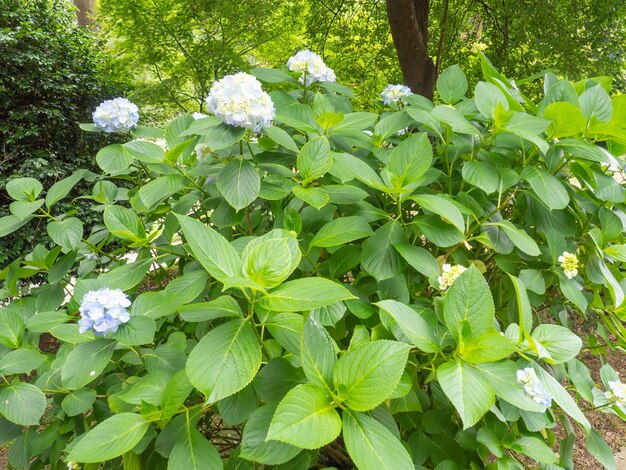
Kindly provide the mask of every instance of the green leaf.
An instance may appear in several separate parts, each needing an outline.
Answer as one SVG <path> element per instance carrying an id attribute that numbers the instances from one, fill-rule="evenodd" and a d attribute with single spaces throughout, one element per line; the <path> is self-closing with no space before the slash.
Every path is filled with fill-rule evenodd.
<path id="1" fill-rule="evenodd" d="M 414 201 L 425 209 L 442 217 L 443 220 L 448 222 L 455 226 L 461 233 L 465 233 L 465 222 L 463 216 L 458 208 L 452 203 L 446 199 L 437 195 L 422 194 L 411 196 L 408 198 Z"/>
<path id="2" fill-rule="evenodd" d="M 15 374 L 29 373 L 34 369 L 36 369 L 44 363 L 46 359 L 38 350 L 32 349 L 17 349 L 6 353 L 0 360 L 0 374 L 6 375 Z"/>
<path id="3" fill-rule="evenodd" d="M 237 253 L 224 237 L 206 225 L 196 220 L 182 215 L 176 214 L 179 223 L 195 257 L 211 276 L 223 283 L 230 278 L 240 276 L 241 270 L 241 261 Z"/>
<path id="4" fill-rule="evenodd" d="M 321 187 L 309 187 L 305 188 L 298 186 L 293 186 L 292 189 L 294 195 L 299 199 L 318 209 L 320 209 L 330 202 L 330 198 L 327 192 Z"/>
<path id="5" fill-rule="evenodd" d="M 68 461 L 87 463 L 100 463 L 118 457 L 135 447 L 142 438 L 150 426 L 150 422 L 139 415 L 134 413 L 121 413 L 112 416 L 99 424 L 88 432 L 71 450 L 67 457 Z"/>
<path id="6" fill-rule="evenodd" d="M 300 351 L 300 356 L 303 370 L 308 379 L 311 384 L 329 388 L 332 384 L 332 376 L 333 370 L 336 360 L 336 347 L 331 337 L 324 327 L 317 321 L 312 314 L 307 319 L 305 323 Z"/>
<path id="7" fill-rule="evenodd" d="M 384 183 L 376 171 L 364 161 L 357 157 L 346 153 L 335 153 L 333 157 L 333 165 L 330 171 L 333 175 L 337 176 L 343 183 L 356 179 L 370 187 L 379 189 L 385 187 Z"/>
<path id="8" fill-rule="evenodd" d="M 303 278 L 289 281 L 272 290 L 258 301 L 259 306 L 270 311 L 277 312 L 288 312 L 310 310 L 324 307 L 333 303 L 354 298 L 354 296 L 344 287 L 340 284 L 329 280 L 317 277 Z"/>
<path id="9" fill-rule="evenodd" d="M 525 166 L 521 174 L 521 178 L 525 179 L 531 186 L 540 201 L 544 203 L 552 210 L 560 210 L 566 208 L 569 203 L 569 195 L 561 182 L 554 176 L 542 168 L 535 166 Z"/>
<path id="10" fill-rule="evenodd" d="M 110 233 L 115 236 L 121 239 L 133 242 L 139 242 L 145 240 L 146 236 L 145 229 L 141 220 L 134 212 L 126 208 L 119 206 L 109 206 L 105 209 L 104 216 L 104 222 Z"/>
<path id="11" fill-rule="evenodd" d="M 70 390 L 75 390 L 83 387 L 98 377 L 107 366 L 111 358 L 116 345 L 116 341 L 109 339 L 101 339 L 80 344 L 73 349 L 68 355 L 63 365 L 61 373 L 61 378 L 64 387 Z"/>
<path id="12" fill-rule="evenodd" d="M 329 143 L 325 137 L 318 137 L 307 142 L 298 153 L 297 160 L 297 167 L 300 174 L 305 182 L 311 181 L 319 178 L 329 171 L 333 163 L 333 158 L 330 151 Z"/>
<path id="13" fill-rule="evenodd" d="M 273 140 L 273 141 L 294 152 L 299 152 L 299 148 L 291 136 L 285 131 L 281 128 L 276 126 L 271 126 L 269 127 L 263 128 L 262 133 Z"/>
<path id="14" fill-rule="evenodd" d="M 519 317 L 519 323 L 521 331 L 529 333 L 531 331 L 533 323 L 533 318 L 532 311 L 525 284 L 521 280 L 509 274 L 509 277 L 513 284 L 516 295 L 517 306 Z"/>
<path id="15" fill-rule="evenodd" d="M 449 289 L 444 298 L 443 311 L 444 320 L 454 338 L 458 341 L 462 334 L 463 324 L 467 323 L 471 331 L 471 337 L 476 338 L 493 327 L 495 309 L 489 287 L 483 276 L 473 264 L 457 278 Z"/>
<path id="16" fill-rule="evenodd" d="M 428 323 L 416 310 L 395 300 L 388 299 L 375 303 L 381 310 L 392 316 L 402 331 L 411 342 L 417 347 L 423 351 L 429 353 L 439 353 L 440 349 L 432 327 Z"/>
<path id="17" fill-rule="evenodd" d="M 453 66 L 446 68 L 437 79 L 436 86 L 437 91 L 443 102 L 447 104 L 453 104 L 459 101 L 464 96 L 468 89 L 468 83 L 464 73 L 458 65 L 453 65 Z"/>
<path id="18" fill-rule="evenodd" d="M 474 99 L 477 107 L 481 114 L 494 121 L 494 112 L 499 104 L 505 112 L 509 110 L 509 105 L 505 95 L 500 89 L 500 88 L 493 84 L 488 82 L 479 82 L 476 86 Z"/>
<path id="19" fill-rule="evenodd" d="M 153 180 L 142 186 L 137 193 L 139 198 L 149 211 L 154 209 L 159 204 L 171 196 L 183 190 L 186 186 L 186 181 L 184 177 L 180 175 L 164 175 Z"/>
<path id="20" fill-rule="evenodd" d="M 301 449 L 286 443 L 274 440 L 267 440 L 268 430 L 277 405 L 271 404 L 260 407 L 254 411 L 247 422 L 243 430 L 243 435 L 241 443 L 241 452 L 240 456 L 245 459 L 250 460 L 266 465 L 278 465 L 287 462 L 300 453 Z"/>
<path id="21" fill-rule="evenodd" d="M 483 363 L 473 366 L 483 375 L 483 381 L 489 384 L 493 389 L 496 395 L 511 404 L 523 410 L 534 412 L 543 412 L 546 408 L 541 406 L 525 394 L 522 384 L 517 383 L 517 370 L 521 368 L 512 361 L 505 360 L 498 362 Z"/>
<path id="22" fill-rule="evenodd" d="M 546 107 L 543 113 L 543 118 L 550 119 L 554 122 L 548 127 L 547 132 L 548 136 L 552 138 L 560 138 L 572 136 L 584 132 L 586 128 L 587 121 L 581 112 L 579 107 L 572 103 L 561 101 L 563 102 L 553 102 Z"/>
<path id="23" fill-rule="evenodd" d="M 610 122 L 613 111 L 610 98 L 608 94 L 601 85 L 596 85 L 582 92 L 579 98 L 580 107 L 582 114 L 586 117 L 588 122 L 594 117 L 601 122 Z"/>
<path id="24" fill-rule="evenodd" d="M 9 348 L 16 349 L 20 347 L 23 339 L 25 326 L 22 318 L 16 311 L 0 308 L 0 344 L 1 344 Z"/>
<path id="25" fill-rule="evenodd" d="M 51 239 L 58 245 L 69 251 L 73 250 L 79 247 L 83 236 L 83 223 L 78 219 L 74 217 L 64 219 L 63 221 L 52 221 L 47 224 L 46 230 Z"/>
<path id="26" fill-rule="evenodd" d="M 478 136 L 481 135 L 477 128 L 472 125 L 460 112 L 453 108 L 445 105 L 438 105 L 431 112 L 432 117 L 451 127 L 453 131 L 462 134 Z"/>
<path id="27" fill-rule="evenodd" d="M 33 217 L 29 217 L 22 219 L 14 215 L 7 215 L 9 216 L 0 217 L 0 237 L 3 237 L 17 230 L 29 222 Z"/>
<path id="28" fill-rule="evenodd" d="M 485 193 L 490 194 L 499 189 L 500 177 L 495 167 L 490 164 L 484 162 L 473 160 L 471 160 L 464 163 L 462 169 L 462 176 L 465 181 L 483 190 Z"/>
<path id="29" fill-rule="evenodd" d="M 255 376 L 261 364 L 261 349 L 256 335 L 250 322 L 242 320 L 232 320 L 213 329 L 202 338 L 190 353 L 187 363 L 187 374 L 191 383 L 206 396 L 206 400 L 212 403 L 229 396 L 244 388 Z"/>
<path id="30" fill-rule="evenodd" d="M 494 362 L 510 356 L 518 348 L 506 336 L 502 335 L 495 329 L 491 329 L 477 337 L 472 336 L 468 339 L 464 338 L 461 344 L 460 353 L 465 361 L 472 363 Z"/>
<path id="31" fill-rule="evenodd" d="M 257 169 L 247 160 L 242 157 L 239 157 L 227 164 L 220 172 L 217 177 L 216 184 L 217 188 L 229 204 L 238 211 L 250 205 L 259 195 L 261 183 L 261 178 Z"/>
<path id="32" fill-rule="evenodd" d="M 332 247 L 337 246 L 359 239 L 368 237 L 374 233 L 370 226 L 364 218 L 356 216 L 349 216 L 335 219 L 321 227 L 317 232 L 310 243 L 310 246 L 327 247 Z"/>
<path id="33" fill-rule="evenodd" d="M 146 163 L 162 163 L 165 159 L 165 150 L 160 146 L 152 142 L 137 140 L 128 142 L 122 145 L 125 151 L 133 157 L 133 158 Z"/>
<path id="34" fill-rule="evenodd" d="M 547 391 L 558 405 L 570 416 L 581 424 L 585 430 L 589 430 L 591 426 L 588 420 L 579 408 L 574 400 L 563 386 L 553 377 L 537 364 L 533 362 L 533 367 L 540 381 Z"/>
<path id="35" fill-rule="evenodd" d="M 156 325 L 154 319 L 144 315 L 132 315 L 127 323 L 120 325 L 117 331 L 111 337 L 121 343 L 128 346 L 134 346 L 148 344 L 153 342 L 156 331 Z"/>
<path id="36" fill-rule="evenodd" d="M 8 420 L 12 422 L 23 426 L 38 425 L 46 407 L 46 398 L 43 392 L 37 387 L 28 383 L 14 382 L 0 390 L 0 413 Z"/>
<path id="37" fill-rule="evenodd" d="M 293 77 L 286 73 L 280 70 L 268 68 L 254 68 L 250 70 L 250 73 L 260 80 L 265 82 L 272 83 L 289 83 L 296 84 L 297 82 Z"/>
<path id="38" fill-rule="evenodd" d="M 184 404 L 189 395 L 193 390 L 193 386 L 189 381 L 187 377 L 186 370 L 182 369 L 175 373 L 168 382 L 163 391 L 161 403 L 161 421 L 169 421 L 178 411 L 180 407 Z"/>
<path id="39" fill-rule="evenodd" d="M 219 297 L 212 301 L 189 304 L 178 309 L 179 313 L 182 319 L 189 322 L 197 322 L 208 321 L 220 318 L 230 318 L 243 317 L 243 313 L 237 301 L 233 298 L 225 295 Z"/>
<path id="40" fill-rule="evenodd" d="M 515 226 L 509 220 L 504 220 L 497 222 L 483 223 L 483 226 L 496 226 L 503 230 L 504 233 L 508 236 L 515 246 L 523 252 L 531 256 L 539 256 L 541 252 L 537 244 L 532 237 L 531 237 L 523 230 Z"/>
<path id="41" fill-rule="evenodd" d="M 84 413 L 91 408 L 96 398 L 96 392 L 94 389 L 86 388 L 81 388 L 81 389 L 69 392 L 63 399 L 61 406 L 67 415 L 71 417 L 79 415 Z"/>
<path id="42" fill-rule="evenodd" d="M 189 412 L 187 412 L 187 423 L 171 451 L 168 461 L 168 470 L 177 470 L 181 469 L 190 470 L 203 470 L 208 468 L 218 470 L 223 469 L 223 464 L 217 449 L 195 428 L 195 424 L 189 420 Z"/>
<path id="43" fill-rule="evenodd" d="M 588 300 L 581 291 L 582 286 L 578 282 L 573 279 L 569 279 L 563 275 L 559 275 L 559 286 L 561 291 L 566 298 L 571 302 L 584 314 L 586 310 L 588 305 Z"/>
<path id="44" fill-rule="evenodd" d="M 586 443 L 586 447 L 590 454 L 607 469 L 612 470 L 616 470 L 617 466 L 614 454 L 612 449 L 599 434 L 599 433 L 592 428 L 585 433 Z"/>
<path id="45" fill-rule="evenodd" d="M 418 182 L 430 167 L 432 160 L 432 147 L 430 142 L 426 133 L 414 134 L 392 150 L 387 170 L 393 175 L 391 182 L 395 188 L 400 188 Z"/>
<path id="46" fill-rule="evenodd" d="M 388 428 L 373 418 L 365 414 L 344 410 L 343 415 L 343 438 L 349 455 L 359 470 L 389 470 L 412 469 L 414 465 L 407 451 L 400 441 L 396 438 Z"/>
<path id="47" fill-rule="evenodd" d="M 449 398 L 461 417 L 464 430 L 472 426 L 495 404 L 495 396 L 492 388 L 481 373 L 460 359 L 442 363 L 437 370 L 437 378 L 445 395 Z"/>
<path id="48" fill-rule="evenodd" d="M 433 282 L 436 280 L 440 273 L 440 269 L 434 256 L 427 250 L 421 247 L 411 245 L 407 243 L 399 243 L 394 245 L 394 247 L 407 262 L 411 266 L 416 270 L 427 277 Z"/>
<path id="49" fill-rule="evenodd" d="M 241 140 L 245 134 L 245 128 L 232 126 L 221 122 L 216 125 L 210 126 L 201 131 L 193 132 L 202 135 L 198 143 L 203 143 L 208 145 L 210 149 L 214 150 L 225 149 L 230 147 Z M 181 134 L 182 135 L 188 135 L 188 131 Z"/>
<path id="50" fill-rule="evenodd" d="M 327 390 L 311 384 L 301 384 L 290 390 L 278 406 L 271 422 L 267 436 L 267 440 L 275 440 L 288 443 L 297 447 L 307 449 L 317 449 L 335 440 L 341 432 L 341 419 L 334 407 L 331 396 Z"/>
<path id="51" fill-rule="evenodd" d="M 545 280 L 543 275 L 540 270 L 532 269 L 522 269 L 519 274 L 519 280 L 523 282 L 525 288 L 537 294 L 542 295 L 545 293 L 546 287 Z"/>
<path id="52" fill-rule="evenodd" d="M 300 356 L 301 343 L 303 335 L 304 322 L 302 314 L 282 312 L 272 312 L 263 322 L 276 341 L 288 352 L 296 356 Z"/>
<path id="53" fill-rule="evenodd" d="M 59 181 L 52 185 L 47 192 L 45 200 L 46 205 L 49 209 L 54 204 L 68 195 L 72 189 L 82 178 L 85 175 L 86 171 L 81 169 L 76 171 L 70 176 Z"/>
<path id="54" fill-rule="evenodd" d="M 558 325 L 546 324 L 540 324 L 532 333 L 532 338 L 541 344 L 549 354 L 549 357 L 545 358 L 546 362 L 557 364 L 569 361 L 578 355 L 582 346 L 582 340 L 567 328 Z"/>
<path id="55" fill-rule="evenodd" d="M 374 234 L 365 241 L 362 246 L 361 260 L 362 268 L 370 274 L 378 281 L 388 279 L 400 273 L 405 266 L 404 261 L 398 254 L 394 248 L 395 244 L 406 243 L 406 235 L 400 223 L 396 221 L 391 221 L 376 230 Z"/>
<path id="56" fill-rule="evenodd" d="M 10 204 L 9 207 L 10 212 L 16 217 L 21 220 L 30 219 L 31 214 L 37 211 L 43 204 L 44 200 L 43 199 L 39 199 L 34 201 L 24 201 L 26 200 L 15 201 Z"/>
<path id="57" fill-rule="evenodd" d="M 136 286 L 143 281 L 145 276 L 153 261 L 151 257 L 146 259 L 140 259 L 134 262 L 120 266 L 98 276 L 98 280 L 111 289 L 129 290 Z"/>
<path id="58" fill-rule="evenodd" d="M 96 156 L 96 162 L 101 169 L 106 173 L 113 174 L 121 173 L 128 169 L 132 162 L 133 158 L 129 152 L 127 152 L 121 144 L 112 144 L 101 149 Z"/>
<path id="59" fill-rule="evenodd" d="M 279 229 L 274 229 L 268 233 L 253 240 L 246 245 L 242 258 L 243 273 L 245 277 L 266 288 L 271 288 L 277 286 L 290 276 L 300 262 L 301 254 L 298 242 L 293 233 Z"/>
<path id="60" fill-rule="evenodd" d="M 6 184 L 5 188 L 10 197 L 15 200 L 33 201 L 36 199 L 43 189 L 41 183 L 36 179 L 28 177 L 24 177 L 22 178 L 16 178 L 9 180 Z"/>
<path id="61" fill-rule="evenodd" d="M 542 440 L 535 437 L 523 436 L 512 443 L 511 446 L 513 449 L 526 455 L 538 462 L 546 464 L 556 464 L 558 461 L 557 457 L 550 447 Z"/>
<path id="62" fill-rule="evenodd" d="M 346 394 L 345 404 L 350 408 L 356 411 L 367 411 L 376 407 L 391 396 L 400 381 L 408 356 L 410 346 L 403 343 L 385 340 L 368 343 L 343 355 L 337 362 L 333 371 L 333 381 L 336 388 Z"/>

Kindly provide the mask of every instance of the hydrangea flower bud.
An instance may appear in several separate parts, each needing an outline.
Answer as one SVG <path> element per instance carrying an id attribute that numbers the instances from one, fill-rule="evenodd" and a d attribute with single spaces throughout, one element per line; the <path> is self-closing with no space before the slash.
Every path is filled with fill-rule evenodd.
<path id="1" fill-rule="evenodd" d="M 551 406 L 552 400 L 551 396 L 544 387 L 539 380 L 534 369 L 530 367 L 517 371 L 517 382 L 523 384 L 525 393 L 538 404 L 547 408 Z"/>
<path id="2" fill-rule="evenodd" d="M 241 72 L 233 75 L 229 75 L 214 83 L 206 100 L 207 110 L 227 124 L 252 130 L 254 132 L 259 132 L 262 128 L 270 126 L 275 114 L 274 105 L 269 95 L 262 90 L 260 82 L 252 75 Z"/>
<path id="3" fill-rule="evenodd" d="M 388 105 L 402 101 L 404 104 L 405 102 L 403 98 L 412 94 L 410 88 L 406 86 L 398 84 L 390 84 L 385 89 L 380 95 L 385 105 Z"/>
<path id="4" fill-rule="evenodd" d="M 309 50 L 301 50 L 293 56 L 289 58 L 287 64 L 290 71 L 302 73 L 299 79 L 300 83 L 308 86 L 315 82 L 335 82 L 336 78 L 335 72 L 327 66 L 319 55 Z"/>
<path id="5" fill-rule="evenodd" d="M 574 278 L 578 273 L 579 260 L 576 255 L 565 251 L 560 257 L 559 255 L 558 262 L 560 263 L 566 277 L 570 279 Z"/>
<path id="6" fill-rule="evenodd" d="M 117 98 L 105 101 L 99 105 L 93 113 L 93 121 L 97 128 L 109 133 L 116 132 L 126 132 L 137 126 L 139 118 L 139 111 L 137 106 L 125 98 Z"/>
<path id="7" fill-rule="evenodd" d="M 97 336 L 102 336 L 108 333 L 116 332 L 120 324 L 128 322 L 130 318 L 127 308 L 132 304 L 127 296 L 119 289 L 114 289 L 105 288 L 94 291 L 89 291 L 83 297 L 79 310 L 81 314 L 81 318 L 78 322 L 79 326 L 79 332 L 82 334 L 89 330 L 93 330 Z"/>
<path id="8" fill-rule="evenodd" d="M 445 290 L 453 284 L 453 283 L 467 268 L 461 265 L 456 265 L 444 264 L 442 267 L 442 274 L 438 278 L 439 286 L 440 290 Z"/>

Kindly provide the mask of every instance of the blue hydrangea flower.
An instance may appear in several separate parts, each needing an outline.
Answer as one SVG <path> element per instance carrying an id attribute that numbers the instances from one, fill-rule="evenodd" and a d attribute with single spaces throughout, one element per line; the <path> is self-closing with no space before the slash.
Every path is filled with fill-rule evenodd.
<path id="1" fill-rule="evenodd" d="M 538 404 L 546 408 L 550 407 L 552 403 L 552 397 L 544 387 L 539 380 L 534 369 L 530 367 L 517 371 L 517 382 L 523 384 L 525 393 Z"/>
<path id="2" fill-rule="evenodd" d="M 405 102 L 403 98 L 412 94 L 410 88 L 404 85 L 397 84 L 388 85 L 388 86 L 380 95 L 385 105 L 389 105 L 400 101 Z"/>
<path id="3" fill-rule="evenodd" d="M 130 318 L 127 308 L 132 304 L 127 296 L 119 289 L 114 289 L 105 288 L 94 291 L 89 291 L 83 297 L 79 310 L 81 314 L 81 318 L 78 322 L 79 326 L 79 332 L 82 334 L 89 330 L 93 330 L 97 336 L 103 336 L 108 333 L 116 332 L 120 324 L 128 322 Z"/>
<path id="4" fill-rule="evenodd" d="M 118 132 L 127 132 L 137 125 L 139 118 L 139 111 L 137 106 L 125 98 L 117 98 L 105 101 L 99 105 L 93 113 L 93 121 L 97 128 L 107 133 Z"/>

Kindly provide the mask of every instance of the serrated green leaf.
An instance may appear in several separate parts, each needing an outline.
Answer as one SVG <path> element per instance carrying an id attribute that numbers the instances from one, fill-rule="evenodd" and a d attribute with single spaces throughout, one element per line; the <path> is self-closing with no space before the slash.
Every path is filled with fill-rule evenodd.
<path id="1" fill-rule="evenodd" d="M 232 320 L 213 329 L 202 338 L 190 353 L 186 366 L 188 378 L 193 385 L 205 395 L 208 402 L 212 403 L 229 396 L 244 388 L 255 376 L 261 364 L 261 347 L 250 323 L 243 320 Z"/>
<path id="2" fill-rule="evenodd" d="M 210 441 L 205 438 L 196 428 L 194 423 L 189 419 L 189 412 L 186 412 L 187 423 L 171 451 L 168 461 L 168 470 L 197 470 L 210 469 L 221 470 L 224 466 L 217 450 Z"/>
<path id="3" fill-rule="evenodd" d="M 332 247 L 337 246 L 359 239 L 368 237 L 374 233 L 366 220 L 361 217 L 355 216 L 348 216 L 335 219 L 321 227 L 310 242 L 310 246 L 327 247 Z"/>
<path id="4" fill-rule="evenodd" d="M 338 437 L 341 431 L 341 419 L 336 410 L 329 392 L 319 387 L 309 384 L 301 384 L 292 389 L 279 404 L 273 416 L 266 439 L 281 441 L 300 448 L 309 449 L 317 449 L 331 442 Z"/>
<path id="5" fill-rule="evenodd" d="M 440 352 L 440 348 L 438 344 L 432 328 L 422 316 L 414 309 L 395 300 L 388 299 L 379 302 L 375 304 L 383 311 L 391 315 L 407 338 L 417 347 L 425 352 L 432 353 Z"/>
<path id="6" fill-rule="evenodd" d="M 333 303 L 353 298 L 355 297 L 344 287 L 340 284 L 329 280 L 317 277 L 303 278 L 287 282 L 269 291 L 267 295 L 261 298 L 258 302 L 261 307 L 270 311 L 279 312 L 288 312 L 310 310 L 324 307 Z"/>
<path id="7" fill-rule="evenodd" d="M 73 349 L 68 355 L 63 365 L 61 375 L 63 386 L 70 390 L 75 390 L 83 387 L 98 377 L 107 366 L 111 358 L 116 345 L 116 341 L 109 339 L 100 339 L 80 344 Z"/>
<path id="8" fill-rule="evenodd" d="M 330 388 L 332 385 L 332 376 L 333 370 L 336 360 L 336 347 L 332 339 L 324 327 L 311 314 L 306 321 L 304 327 L 300 352 L 302 367 L 310 383 L 314 385 L 325 386 Z"/>
<path id="9" fill-rule="evenodd" d="M 12 422 L 23 426 L 38 425 L 46 407 L 46 398 L 43 392 L 37 387 L 28 383 L 14 382 L 0 390 L 0 413 L 8 420 Z"/>
<path id="10" fill-rule="evenodd" d="M 216 186 L 225 199 L 234 209 L 238 211 L 248 206 L 258 197 L 261 186 L 261 178 L 257 169 L 247 160 L 241 157 L 230 162 L 221 170 L 216 179 Z"/>

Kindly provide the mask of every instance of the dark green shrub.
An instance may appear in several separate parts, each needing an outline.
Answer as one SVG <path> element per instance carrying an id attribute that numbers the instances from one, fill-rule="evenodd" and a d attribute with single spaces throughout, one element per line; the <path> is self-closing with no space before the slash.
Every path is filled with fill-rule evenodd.
<path id="1" fill-rule="evenodd" d="M 0 9 L 0 56 L 2 60 L 2 72 L 0 76 L 0 187 L 4 187 L 8 179 L 16 175 L 33 177 L 48 185 L 79 168 L 91 168 L 95 151 L 105 143 L 108 137 L 81 132 L 77 122 L 89 120 L 91 111 L 104 98 L 119 94 L 119 82 L 110 71 L 110 60 L 100 49 L 100 44 L 94 32 L 76 26 L 71 3 L 64 0 L 4 0 Z M 41 238 L 37 228 L 33 227 L 4 240 L 0 248 L 0 264 L 29 247 Z M 0 195 L 0 213 L 7 213 L 9 200 Z"/>

